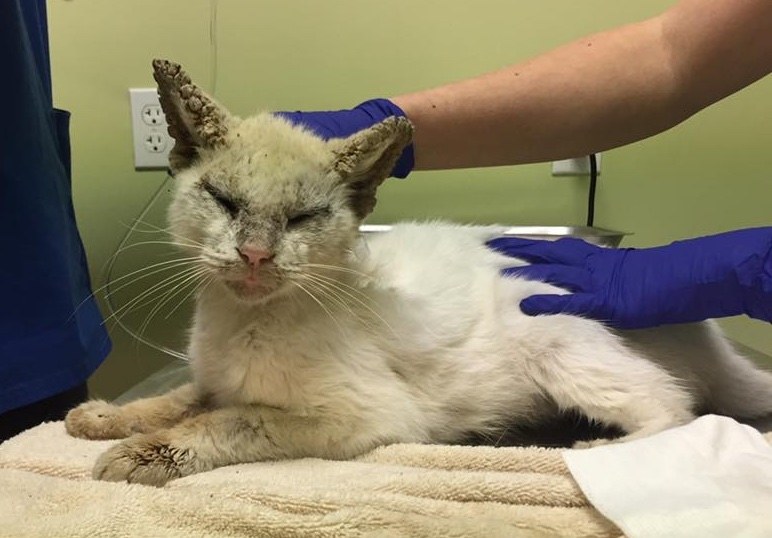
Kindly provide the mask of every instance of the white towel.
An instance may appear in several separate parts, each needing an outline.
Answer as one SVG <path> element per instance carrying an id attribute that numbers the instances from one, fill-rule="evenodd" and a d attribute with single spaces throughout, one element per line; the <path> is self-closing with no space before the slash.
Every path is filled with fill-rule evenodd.
<path id="1" fill-rule="evenodd" d="M 722 538 L 731 537 L 772 538 L 772 448 L 767 439 L 755 429 L 725 417 L 712 415 L 702 417 L 685 426 L 672 429 L 650 437 L 622 444 L 602 446 L 586 450 L 569 450 L 562 454 L 573 476 L 586 496 L 596 508 L 632 538 L 657 537 L 680 538 Z"/>
<path id="2" fill-rule="evenodd" d="M 569 474 L 558 449 L 445 446 L 399 444 L 381 447 L 353 461 L 331 461 L 313 458 L 229 466 L 171 481 L 163 489 L 133 484 L 92 481 L 90 470 L 99 454 L 115 442 L 111 441 L 89 441 L 68 437 L 61 422 L 40 425 L 0 445 L 0 537 L 60 538 L 89 537 L 217 538 L 254 536 L 284 538 L 291 536 L 326 538 L 356 536 L 436 538 L 587 537 L 619 537 L 622 532 L 591 507 Z"/>

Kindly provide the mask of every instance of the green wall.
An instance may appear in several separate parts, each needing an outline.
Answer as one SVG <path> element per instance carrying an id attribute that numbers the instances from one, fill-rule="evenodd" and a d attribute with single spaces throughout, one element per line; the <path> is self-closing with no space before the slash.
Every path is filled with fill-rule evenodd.
<path id="1" fill-rule="evenodd" d="M 358 0 L 218 0 L 133 0 L 125 3 L 106 0 L 51 0 L 48 5 L 56 105 L 73 111 L 74 198 L 80 228 L 90 261 L 96 287 L 102 285 L 100 269 L 113 253 L 127 227 L 165 177 L 162 172 L 137 172 L 133 170 L 127 88 L 153 86 L 149 63 L 152 57 L 165 57 L 182 62 L 195 79 L 235 113 L 245 115 L 257 110 L 343 108 L 375 96 L 390 96 L 464 78 L 525 59 L 583 35 L 650 16 L 672 3 L 667 1 L 563 0 L 548 2 L 514 2 L 510 0 L 392 0 L 381 2 Z M 596 225 L 635 233 L 624 243 L 631 246 L 655 245 L 681 238 L 771 222 L 772 126 L 769 101 L 772 80 L 764 80 L 662 136 L 604 154 L 596 215 Z M 387 182 L 371 222 L 388 222 L 399 218 L 442 217 L 467 221 L 521 224 L 582 224 L 585 215 L 586 179 L 551 178 L 548 164 L 412 174 L 408 180 Z M 114 329 L 115 350 L 91 382 L 95 395 L 113 397 L 167 362 L 166 357 L 134 342 Z M 733 339 L 772 356 L 772 333 L 768 325 L 741 318 L 722 321 Z M 159 317 L 149 333 L 172 346 L 181 346 L 186 313 L 167 319 Z M 152 260 L 149 253 L 138 248 L 127 251 L 123 259 L 137 266 Z M 163 207 L 158 205 L 147 219 L 163 226 Z M 216 41 L 213 47 L 209 28 L 216 4 Z"/>

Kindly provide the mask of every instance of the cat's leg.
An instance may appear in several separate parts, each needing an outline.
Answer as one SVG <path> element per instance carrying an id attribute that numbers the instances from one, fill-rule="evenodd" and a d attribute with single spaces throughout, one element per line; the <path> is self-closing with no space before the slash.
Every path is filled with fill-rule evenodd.
<path id="1" fill-rule="evenodd" d="M 171 426 L 188 417 L 194 416 L 204 410 L 192 384 L 187 384 L 160 396 L 141 399 L 119 406 L 100 400 L 95 400 L 84 403 L 69 412 L 65 419 L 66 430 L 71 436 L 89 439 L 116 439 L 125 438 L 137 433 L 147 433 Z"/>
<path id="2" fill-rule="evenodd" d="M 701 342 L 703 350 L 698 356 L 701 364 L 694 365 L 694 369 L 708 379 L 709 388 L 707 411 L 740 419 L 754 419 L 772 416 L 772 371 L 765 370 L 737 352 L 721 333 L 713 322 L 699 327 L 704 336 Z"/>
<path id="3" fill-rule="evenodd" d="M 766 371 L 735 350 L 714 321 L 693 324 L 682 324 L 624 333 L 624 338 L 653 361 L 677 372 L 677 376 L 688 381 L 697 397 L 698 409 L 702 412 L 724 415 L 739 419 L 753 419 L 772 416 L 772 371 Z"/>
<path id="4" fill-rule="evenodd" d="M 243 406 L 216 409 L 185 420 L 174 427 L 147 434 L 137 434 L 119 443 L 100 456 L 93 470 L 93 478 L 111 481 L 125 481 L 160 486 L 172 479 L 232 464 L 313 456 L 334 459 L 350 458 L 384 443 L 399 440 L 369 427 L 359 421 L 355 422 L 340 416 L 319 418 L 297 416 L 277 409 L 254 406 Z"/>
<path id="5" fill-rule="evenodd" d="M 694 398 L 667 371 L 625 347 L 618 339 L 600 327 L 588 327 L 581 340 L 572 342 L 560 341 L 529 363 L 529 373 L 542 390 L 561 408 L 578 410 L 591 420 L 622 428 L 628 434 L 615 440 L 602 439 L 576 444 L 577 448 L 612 442 L 622 442 L 648 436 L 669 428 L 685 424 L 694 419 Z"/>

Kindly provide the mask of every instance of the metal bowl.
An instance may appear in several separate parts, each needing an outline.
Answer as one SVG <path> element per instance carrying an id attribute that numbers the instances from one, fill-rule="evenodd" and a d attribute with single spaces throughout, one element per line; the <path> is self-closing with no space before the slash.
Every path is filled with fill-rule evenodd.
<path id="1" fill-rule="evenodd" d="M 590 243 L 606 247 L 617 247 L 625 236 L 630 234 L 596 227 L 578 226 L 504 226 L 501 235 L 544 240 L 554 240 L 566 237 L 580 238 Z M 361 225 L 360 230 L 364 233 L 379 233 L 391 231 L 391 225 Z"/>

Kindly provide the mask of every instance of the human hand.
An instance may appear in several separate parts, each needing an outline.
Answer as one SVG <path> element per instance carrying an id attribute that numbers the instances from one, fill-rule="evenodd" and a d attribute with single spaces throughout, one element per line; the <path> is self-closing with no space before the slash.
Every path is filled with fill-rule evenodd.
<path id="1" fill-rule="evenodd" d="M 538 241 L 513 238 L 498 238 L 487 243 L 490 247 L 507 255 L 525 260 L 534 265 L 505 269 L 506 274 L 547 282 L 566 289 L 572 293 L 564 295 L 535 295 L 521 301 L 521 309 L 528 315 L 565 313 L 590 317 L 623 329 L 636 329 L 671 323 L 683 323 L 742 314 L 768 321 L 772 320 L 772 227 L 742 230 L 677 242 L 662 247 L 639 249 L 614 249 L 597 247 L 578 239 L 569 238 L 556 241 Z"/>
<path id="2" fill-rule="evenodd" d="M 294 124 L 304 126 L 325 140 L 336 138 L 344 138 L 378 123 L 392 116 L 406 117 L 405 113 L 396 105 L 387 99 L 373 99 L 360 104 L 353 108 L 334 111 L 296 112 L 275 112 L 280 116 L 285 118 Z M 391 175 L 400 178 L 405 178 L 412 171 L 414 164 L 413 146 L 411 142 L 405 149 L 396 164 Z"/>

